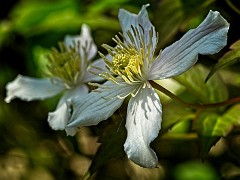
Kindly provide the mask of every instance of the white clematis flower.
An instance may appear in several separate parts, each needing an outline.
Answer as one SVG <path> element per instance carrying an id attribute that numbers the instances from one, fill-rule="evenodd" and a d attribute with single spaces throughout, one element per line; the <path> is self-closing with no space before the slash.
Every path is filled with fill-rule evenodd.
<path id="1" fill-rule="evenodd" d="M 39 100 L 49 98 L 58 94 L 64 91 L 64 93 L 59 102 L 55 111 L 49 113 L 48 117 L 48 121 L 53 130 L 66 130 L 67 134 L 71 135 L 76 133 L 76 128 L 66 128 L 66 124 L 70 116 L 70 112 L 71 110 L 69 106 L 70 99 L 73 97 L 77 97 L 82 98 L 88 93 L 89 89 L 84 83 L 91 81 L 96 81 L 103 80 L 98 76 L 94 75 L 90 72 L 94 68 L 90 67 L 90 61 L 95 56 L 97 52 L 97 48 L 92 39 L 89 26 L 85 25 L 82 25 L 81 34 L 76 36 L 66 36 L 63 43 L 60 46 L 60 51 L 54 48 L 48 58 L 49 60 L 48 70 L 51 77 L 49 78 L 35 78 L 18 75 L 14 81 L 8 83 L 6 86 L 7 95 L 4 101 L 8 103 L 15 98 L 19 98 L 26 101 Z M 104 61 L 101 59 L 94 61 L 91 65 L 99 67 L 104 68 Z"/>
<path id="2" fill-rule="evenodd" d="M 168 78 L 178 75 L 186 71 L 196 63 L 199 54 L 207 55 L 219 52 L 227 44 L 227 34 L 229 27 L 228 23 L 217 11 L 210 11 L 202 23 L 195 29 L 190 30 L 178 41 L 161 51 L 155 59 L 154 54 L 157 44 L 157 34 L 154 27 L 149 20 L 146 8 L 149 5 L 144 5 L 138 15 L 134 14 L 122 9 L 119 12 L 119 18 L 123 33 L 122 35 L 123 41 L 116 35 L 114 39 L 117 45 L 116 47 L 111 47 L 107 45 L 103 45 L 111 56 L 111 58 L 106 58 L 101 55 L 105 61 L 108 71 L 101 73 L 100 76 L 108 80 L 104 85 L 97 85 L 100 87 L 96 91 L 90 93 L 82 99 L 79 98 L 73 99 L 73 113 L 67 127 L 75 127 L 95 125 L 111 116 L 121 105 L 125 97 L 132 95 L 128 104 L 126 122 L 127 134 L 127 138 L 124 145 L 124 149 L 129 159 L 141 166 L 146 167 L 156 167 L 158 162 L 156 154 L 150 147 L 150 143 L 157 137 L 161 127 L 162 113 L 162 106 L 159 98 L 149 81 L 154 80 Z"/>

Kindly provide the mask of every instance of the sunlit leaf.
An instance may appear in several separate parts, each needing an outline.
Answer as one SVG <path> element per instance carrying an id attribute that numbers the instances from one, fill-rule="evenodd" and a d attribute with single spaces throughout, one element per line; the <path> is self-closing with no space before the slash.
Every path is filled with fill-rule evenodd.
<path id="1" fill-rule="evenodd" d="M 199 64 L 198 64 L 183 74 L 174 78 L 176 80 L 182 84 L 187 88 L 188 92 L 195 96 L 197 99 L 205 103 L 210 103 L 223 101 L 227 99 L 228 97 L 228 92 L 226 86 L 221 78 L 217 75 L 215 76 L 205 84 L 204 82 L 205 78 L 206 73 L 207 75 L 208 69 L 203 66 Z"/>
<path id="2" fill-rule="evenodd" d="M 228 134 L 234 126 L 240 125 L 240 119 L 239 114 L 240 108 L 240 104 L 237 104 L 233 106 L 222 115 L 221 116 L 217 114 L 214 112 L 206 111 L 199 113 L 195 121 L 195 127 L 201 139 L 201 150 L 202 158 L 206 156 L 210 149 L 218 140 L 221 137 L 227 136 Z"/>
<path id="3" fill-rule="evenodd" d="M 231 130 L 234 126 L 240 125 L 240 118 L 239 114 L 240 110 L 240 104 L 237 104 L 233 106 L 228 110 L 221 116 L 219 117 L 215 126 L 212 133 L 215 136 L 226 136 Z"/>
<path id="4" fill-rule="evenodd" d="M 56 14 L 57 12 L 66 11 L 67 9 L 71 9 L 72 11 L 76 11 L 76 4 L 72 1 L 61 0 L 56 2 L 50 1 L 41 1 L 43 2 L 37 1 L 23 1 L 15 6 L 15 7 L 11 13 L 11 17 L 15 24 L 15 28 L 20 30 L 23 31 L 27 28 L 33 27 L 33 26 L 37 25 L 50 16 Z"/>
<path id="5" fill-rule="evenodd" d="M 177 166 L 174 170 L 174 174 L 175 180 L 188 180 L 192 179 L 197 180 L 218 180 L 219 178 L 216 172 L 215 173 L 215 169 L 208 164 L 200 162 L 189 161 L 191 162 L 186 162 Z"/>
<path id="6" fill-rule="evenodd" d="M 216 113 L 212 112 L 204 111 L 206 112 L 201 112 L 197 117 L 195 121 L 195 127 L 199 136 L 200 142 L 200 155 L 202 159 L 205 159 L 212 146 L 216 144 L 216 143 L 220 138 L 220 136 L 213 136 L 213 131 L 218 119 L 218 115 Z"/>
<path id="7" fill-rule="evenodd" d="M 81 24 L 85 23 L 89 25 L 94 28 L 101 27 L 117 30 L 119 30 L 119 24 L 117 18 L 113 18 L 106 15 L 104 13 L 109 7 L 106 6 L 107 0 L 102 0 L 102 2 L 105 2 L 105 5 L 99 4 L 98 3 L 85 5 L 84 6 L 79 2 L 75 0 L 67 1 L 69 0 L 61 0 L 57 1 L 25 1 L 20 3 L 15 6 L 15 9 L 12 10 L 11 15 L 12 23 L 15 25 L 11 27 L 25 36 L 30 36 L 46 32 L 53 31 L 57 32 L 66 31 L 80 30 Z M 98 10 L 91 10 L 92 7 L 94 9 L 95 5 Z M 88 10 L 88 6 L 91 6 L 89 12 Z M 114 6 L 117 12 L 118 7 Z M 121 1 L 123 4 L 124 0 Z"/>
<path id="8" fill-rule="evenodd" d="M 234 64 L 240 62 L 240 40 L 238 40 L 238 41 L 231 45 L 230 47 L 230 51 L 229 51 L 222 56 L 219 60 L 217 64 L 213 66 L 205 81 L 207 82 L 215 73 L 216 71 L 220 69 Z"/>

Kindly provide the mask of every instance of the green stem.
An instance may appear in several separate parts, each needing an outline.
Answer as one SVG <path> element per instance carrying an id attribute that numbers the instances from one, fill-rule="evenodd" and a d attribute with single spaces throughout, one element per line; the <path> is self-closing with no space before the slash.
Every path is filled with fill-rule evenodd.
<path id="1" fill-rule="evenodd" d="M 217 103 L 203 104 L 192 104 L 184 101 L 180 99 L 180 98 L 176 96 L 168 90 L 163 87 L 155 82 L 151 80 L 149 81 L 152 86 L 153 87 L 168 96 L 172 99 L 181 104 L 182 104 L 187 107 L 199 109 L 214 108 L 218 107 L 232 104 L 240 102 L 240 97 L 233 98 L 222 102 Z"/>

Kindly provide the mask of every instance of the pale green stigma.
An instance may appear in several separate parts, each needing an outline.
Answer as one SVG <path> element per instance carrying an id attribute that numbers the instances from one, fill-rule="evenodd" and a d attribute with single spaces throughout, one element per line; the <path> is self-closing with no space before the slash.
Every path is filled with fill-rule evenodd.
<path id="1" fill-rule="evenodd" d="M 81 75 L 85 72 L 80 72 L 87 68 L 80 66 L 87 66 L 86 60 L 81 57 L 79 52 L 76 50 L 80 48 L 70 47 L 66 47 L 65 43 L 60 42 L 59 45 L 60 50 L 53 48 L 52 49 L 51 53 L 47 56 L 49 61 L 49 64 L 47 65 L 48 71 L 50 76 L 61 79 L 65 84 L 67 88 L 70 88 L 78 83 L 81 77 Z M 87 57 L 85 52 L 85 56 L 82 57 Z M 80 46 L 79 43 L 78 46 Z"/>

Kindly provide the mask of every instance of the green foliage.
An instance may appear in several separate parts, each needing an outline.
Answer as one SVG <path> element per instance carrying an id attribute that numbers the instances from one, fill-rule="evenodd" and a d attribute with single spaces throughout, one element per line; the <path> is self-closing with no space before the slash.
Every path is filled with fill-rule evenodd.
<path id="1" fill-rule="evenodd" d="M 172 100 L 162 98 L 163 115 L 162 128 L 160 134 L 151 145 L 159 159 L 159 168 L 155 169 L 146 169 L 130 164 L 124 152 L 123 145 L 126 139 L 125 117 L 126 113 L 121 114 L 117 112 L 105 122 L 90 128 L 95 138 L 99 138 L 100 147 L 94 143 L 96 151 L 91 155 L 89 148 L 85 153 L 83 149 L 90 144 L 90 140 L 81 134 L 73 137 L 66 137 L 65 132 L 51 130 L 47 121 L 48 112 L 54 111 L 59 96 L 43 102 L 26 102 L 15 100 L 9 105 L 4 102 L 6 83 L 11 80 L 18 74 L 44 76 L 46 68 L 46 54 L 50 52 L 50 47 L 54 46 L 68 34 L 78 34 L 83 23 L 88 24 L 92 30 L 94 40 L 101 52 L 101 44 L 112 42 L 112 37 L 120 31 L 120 26 L 117 18 L 119 8 L 124 8 L 137 13 L 143 4 L 150 3 L 148 8 L 149 16 L 159 34 L 159 43 L 157 48 L 161 49 L 167 45 L 179 39 L 181 35 L 191 28 L 195 28 L 205 17 L 209 9 L 218 10 L 230 23 L 229 40 L 235 43 L 230 46 L 230 50 L 223 49 L 220 53 L 224 54 L 210 71 L 207 66 L 209 58 L 199 61 L 197 65 L 185 73 L 175 78 L 176 84 L 181 86 L 181 91 L 172 91 L 184 101 L 196 104 L 204 104 L 220 102 L 239 96 L 240 88 L 239 64 L 240 50 L 239 32 L 238 25 L 239 15 L 234 14 L 232 9 L 227 6 L 224 1 L 206 0 L 191 1 L 187 0 L 136 1 L 122 0 L 115 1 L 109 0 L 42 0 L 19 0 L 14 5 L 0 21 L 0 90 L 1 94 L 0 111 L 0 129 L 1 133 L 0 152 L 0 179 L 81 179 L 85 174 L 85 178 L 96 179 L 113 178 L 109 174 L 115 174 L 114 179 L 152 179 L 153 170 L 162 171 L 157 179 L 204 179 L 214 180 L 222 177 L 228 179 L 239 176 L 240 158 L 239 136 L 240 118 L 239 114 L 240 104 L 229 104 L 220 108 L 208 108 L 204 110 L 187 107 Z M 208 153 L 221 138 L 226 142 L 225 147 L 220 148 L 221 154 L 207 158 Z M 232 165 L 226 176 L 226 162 Z M 121 106 L 121 112 L 127 108 L 127 102 Z M 198 162 L 200 158 L 205 159 L 204 163 Z M 83 138 L 86 144 L 81 143 Z"/>
<path id="2" fill-rule="evenodd" d="M 165 104 L 164 103 L 163 110 L 163 116 L 162 127 L 161 131 L 166 131 L 170 128 L 176 124 L 181 121 L 185 121 L 193 118 L 194 117 L 194 113 L 190 109 L 183 106 L 174 102 L 171 103 Z M 174 114 L 173 112 L 174 110 Z"/>
<path id="3" fill-rule="evenodd" d="M 158 4 L 158 8 L 156 9 L 155 16 L 153 16 L 154 23 L 159 34 L 159 47 L 162 48 L 168 44 L 178 32 L 179 30 L 184 31 L 188 30 L 190 28 L 195 28 L 201 21 L 204 17 L 205 16 L 201 13 L 203 12 L 207 13 L 207 11 L 208 7 L 216 0 L 193 1 L 181 0 L 163 0 Z"/>
<path id="4" fill-rule="evenodd" d="M 229 51 L 222 56 L 218 61 L 218 63 L 213 66 L 205 81 L 206 82 L 214 75 L 216 71 L 222 68 L 224 68 L 239 62 L 240 60 L 240 40 L 237 41 L 233 44 L 230 46 L 230 51 Z"/>
<path id="5" fill-rule="evenodd" d="M 104 127 L 104 130 L 101 135 L 99 141 L 101 144 L 99 148 L 93 159 L 90 167 L 87 173 L 87 175 L 92 175 L 98 170 L 105 165 L 110 161 L 124 156 L 124 152 L 123 145 L 126 139 L 126 130 L 123 122 L 120 121 L 120 123 L 113 122 Z M 118 120 L 119 122 L 119 119 L 115 119 Z"/>
<path id="6" fill-rule="evenodd" d="M 240 106 L 238 103 L 230 108 L 224 113 L 221 115 L 216 114 L 218 113 L 206 111 L 202 112 L 197 116 L 196 123 L 196 128 L 200 135 L 203 136 L 227 136 L 227 135 L 234 126 L 240 125 L 240 118 L 239 116 Z"/>
<path id="7" fill-rule="evenodd" d="M 205 103 L 210 103 L 223 101 L 227 99 L 228 97 L 228 91 L 223 81 L 220 77 L 221 76 L 215 76 L 205 84 L 204 82 L 205 78 L 206 73 L 207 75 L 208 70 L 207 68 L 199 64 L 198 64 L 186 72 L 181 75 L 174 78 L 176 80 L 180 83 L 184 85 L 186 87 L 190 94 L 194 95 L 194 97 L 198 100 Z"/>
<path id="8" fill-rule="evenodd" d="M 175 170 L 174 171 L 174 176 L 176 180 L 192 180 L 190 179 L 199 180 L 217 180 L 219 179 L 216 173 L 211 165 L 204 163 L 196 162 L 192 161 L 194 162 L 187 162 L 181 165 L 177 166 Z"/>
<path id="9" fill-rule="evenodd" d="M 240 105 L 236 104 L 230 108 L 224 113 L 220 115 L 215 112 L 211 111 L 206 111 L 200 112 L 195 120 L 195 127 L 200 137 L 201 141 L 201 155 L 204 159 L 212 146 L 218 141 L 220 137 L 226 137 L 233 128 L 240 125 L 240 119 L 239 115 Z"/>
<path id="10" fill-rule="evenodd" d="M 160 29 L 155 29 L 158 31 L 159 35 L 159 39 L 160 47 L 164 46 L 177 32 L 183 20 L 183 12 L 181 8 L 181 4 L 179 0 L 172 0 L 168 1 L 164 0 L 159 4 L 159 9 L 163 9 L 160 11 L 156 12 L 156 14 L 155 18 L 156 18 L 155 22 L 158 28 Z M 171 15 L 174 14 L 174 16 Z M 162 18 L 157 18 L 160 17 Z M 167 22 L 166 20 L 167 18 Z"/>

